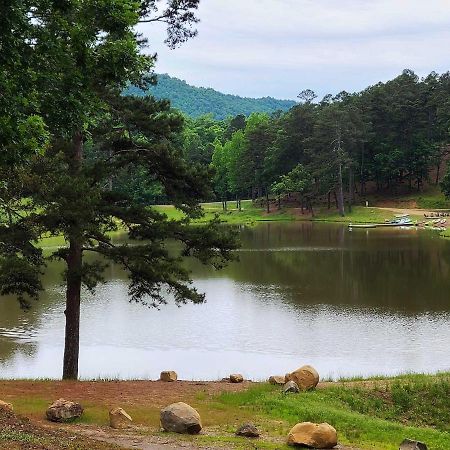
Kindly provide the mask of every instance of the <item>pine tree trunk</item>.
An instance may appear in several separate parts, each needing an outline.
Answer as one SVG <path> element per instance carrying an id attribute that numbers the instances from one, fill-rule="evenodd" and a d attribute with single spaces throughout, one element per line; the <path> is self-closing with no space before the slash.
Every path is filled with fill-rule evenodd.
<path id="1" fill-rule="evenodd" d="M 351 214 L 352 210 L 354 193 L 354 177 L 353 170 L 350 166 L 349 171 L 349 200 L 348 198 L 349 211 Z"/>
<path id="2" fill-rule="evenodd" d="M 81 281 L 82 263 L 82 242 L 80 231 L 75 225 L 70 231 L 69 248 L 66 263 L 67 261 L 66 307 L 65 314 L 66 320 L 64 358 L 63 365 L 63 379 L 77 380 L 78 376 L 79 344 L 80 314 Z M 70 160 L 70 174 L 76 183 L 76 179 L 82 166 L 83 152 L 83 138 L 81 132 L 77 132 L 74 136 L 73 141 L 73 148 Z"/>
<path id="3" fill-rule="evenodd" d="M 266 191 L 266 208 L 268 215 L 270 212 L 270 208 L 269 193 L 267 188 Z"/>
<path id="4" fill-rule="evenodd" d="M 65 315 L 66 319 L 64 356 L 63 377 L 64 380 L 78 380 L 79 339 L 80 319 L 81 274 L 82 260 L 82 246 L 80 242 L 75 239 L 71 239 L 67 261 L 67 277 L 66 300 L 66 306 Z"/>
<path id="5" fill-rule="evenodd" d="M 338 208 L 340 216 L 345 217 L 344 200 L 343 188 L 342 169 L 342 165 L 340 162 L 339 166 L 338 185 Z"/>

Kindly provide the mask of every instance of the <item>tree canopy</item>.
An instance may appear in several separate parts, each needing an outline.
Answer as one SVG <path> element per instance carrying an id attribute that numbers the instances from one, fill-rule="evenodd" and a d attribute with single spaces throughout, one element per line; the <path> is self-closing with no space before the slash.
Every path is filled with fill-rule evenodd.
<path id="1" fill-rule="evenodd" d="M 6 5 L 8 13 L 2 16 L 0 56 L 1 60 L 0 133 L 1 159 L 0 294 L 15 294 L 25 307 L 40 296 L 40 275 L 45 268 L 46 259 L 37 243 L 43 236 L 63 236 L 68 245 L 51 253 L 51 257 L 65 261 L 66 305 L 66 331 L 63 378 L 78 378 L 80 305 L 82 286 L 91 291 L 101 281 L 104 268 L 110 261 L 122 265 L 130 276 L 129 293 L 131 300 L 158 308 L 171 298 L 178 303 L 203 301 L 203 295 L 191 286 L 189 275 L 182 263 L 182 257 L 192 256 L 220 268 L 230 257 L 235 244 L 233 234 L 220 228 L 215 220 L 205 227 L 189 227 L 189 221 L 203 214 L 197 202 L 211 195 L 211 172 L 205 165 L 188 164 L 183 158 L 182 134 L 184 118 L 172 110 L 168 101 L 120 96 L 129 83 L 144 88 L 150 81 L 154 58 L 143 54 L 142 49 L 146 43 L 133 29 L 139 21 L 167 23 L 167 44 L 174 47 L 195 35 L 197 0 L 148 0 L 141 2 L 122 0 L 67 0 L 60 2 L 45 0 L 10 0 Z M 184 213 L 185 219 L 175 221 L 147 206 L 125 182 L 116 189 L 112 179 L 126 178 L 127 173 L 146 180 L 148 189 L 158 190 Z M 111 238 L 111 232 L 124 230 L 133 243 L 115 243 Z M 179 251 L 174 253 L 167 248 L 167 239 L 179 241 Z M 97 262 L 86 262 L 85 253 L 99 254 Z"/>

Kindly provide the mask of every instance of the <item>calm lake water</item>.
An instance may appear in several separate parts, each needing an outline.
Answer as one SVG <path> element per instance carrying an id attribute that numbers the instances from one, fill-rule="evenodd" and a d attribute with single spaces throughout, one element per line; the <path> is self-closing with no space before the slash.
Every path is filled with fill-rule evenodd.
<path id="1" fill-rule="evenodd" d="M 80 376 L 84 378 L 157 378 L 161 370 L 176 370 L 182 379 L 217 379 L 238 371 L 246 377 L 259 380 L 273 374 L 283 374 L 304 364 L 313 364 L 323 377 L 386 374 L 415 371 L 432 372 L 450 369 L 450 243 L 429 232 L 410 230 L 349 230 L 341 225 L 301 223 L 268 223 L 242 229 L 242 249 L 238 252 L 241 260 L 218 272 L 190 262 L 196 287 L 206 293 L 207 303 L 202 305 L 166 306 L 159 311 L 127 302 L 127 276 L 117 267 L 108 268 L 106 284 L 99 287 L 95 296 L 84 293 L 82 309 Z M 64 332 L 64 294 L 59 274 L 62 267 L 55 264 L 49 268 L 44 280 L 46 291 L 30 312 L 22 313 L 13 299 L 0 299 L 0 378 L 61 377 Z"/>

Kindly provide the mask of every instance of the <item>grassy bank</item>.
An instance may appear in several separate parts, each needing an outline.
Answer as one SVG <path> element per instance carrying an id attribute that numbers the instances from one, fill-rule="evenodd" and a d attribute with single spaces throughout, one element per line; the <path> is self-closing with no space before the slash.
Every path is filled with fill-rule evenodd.
<path id="1" fill-rule="evenodd" d="M 2 395 L 12 402 L 18 412 L 39 421 L 49 402 L 60 396 L 72 395 L 72 399 L 81 401 L 86 408 L 85 413 L 78 423 L 71 425 L 71 431 L 76 432 L 79 424 L 108 427 L 108 408 L 120 404 L 133 416 L 136 425 L 144 426 L 140 433 L 155 438 L 160 437 L 159 426 L 159 408 L 174 401 L 185 401 L 197 409 L 203 418 L 204 434 L 195 437 L 165 436 L 190 445 L 194 448 L 203 445 L 242 449 L 287 449 L 285 442 L 289 429 L 300 421 L 328 422 L 338 430 L 340 444 L 359 449 L 396 450 L 405 437 L 425 441 L 430 450 L 448 450 L 450 446 L 450 373 L 435 375 L 411 375 L 388 379 L 379 378 L 370 380 L 329 383 L 322 383 L 316 391 L 285 395 L 281 393 L 281 388 L 264 383 L 252 383 L 236 388 L 225 383 L 179 383 L 171 384 L 144 382 L 81 382 L 75 386 L 56 382 L 0 382 Z M 234 437 L 236 427 L 246 421 L 254 421 L 263 434 L 256 442 Z M 0 433 L 0 445 L 6 434 Z"/>
<path id="2" fill-rule="evenodd" d="M 230 204 L 228 210 L 224 212 L 221 203 L 208 203 L 202 205 L 206 215 L 196 223 L 204 223 L 210 220 L 217 214 L 224 223 L 233 224 L 250 224 L 259 222 L 276 221 L 316 221 L 350 223 L 382 223 L 388 219 L 392 219 L 395 213 L 387 209 L 372 207 L 354 206 L 351 212 L 347 211 L 344 217 L 341 217 L 335 209 L 329 210 L 323 207 L 315 209 L 314 217 L 309 214 L 301 214 L 300 208 L 283 208 L 280 210 L 272 207 L 271 212 L 267 213 L 265 208 L 254 206 L 250 200 L 242 201 L 242 210 L 240 211 Z M 181 219 L 184 215 L 172 206 L 157 206 L 156 209 L 165 214 L 171 219 Z M 419 219 L 423 218 L 423 213 L 419 212 L 411 215 L 413 219 Z"/>

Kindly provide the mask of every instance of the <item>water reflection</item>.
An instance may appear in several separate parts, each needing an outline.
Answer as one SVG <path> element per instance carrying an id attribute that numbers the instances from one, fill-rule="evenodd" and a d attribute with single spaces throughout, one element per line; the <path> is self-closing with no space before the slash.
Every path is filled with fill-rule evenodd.
<path id="1" fill-rule="evenodd" d="M 235 371 L 257 380 L 275 373 L 283 373 L 304 363 L 313 363 L 324 376 L 362 375 L 411 371 L 434 371 L 450 369 L 450 356 L 446 347 L 449 341 L 450 243 L 428 233 L 411 230 L 361 230 L 350 232 L 343 226 L 303 223 L 265 224 L 242 230 L 242 248 L 239 252 L 240 260 L 219 273 L 193 261 L 188 262 L 198 288 L 206 293 L 207 303 L 203 305 L 168 306 L 159 311 L 128 303 L 126 276 L 118 267 L 112 266 L 107 273 L 107 283 L 99 287 L 95 297 L 85 292 L 82 309 L 81 376 L 86 377 L 156 378 L 162 369 L 175 369 L 184 379 L 216 379 Z M 48 291 L 29 313 L 22 313 L 12 299 L 0 300 L 0 377 L 60 377 L 64 333 L 63 296 L 59 274 L 61 268 L 56 264 L 49 268 L 44 281 Z"/>

